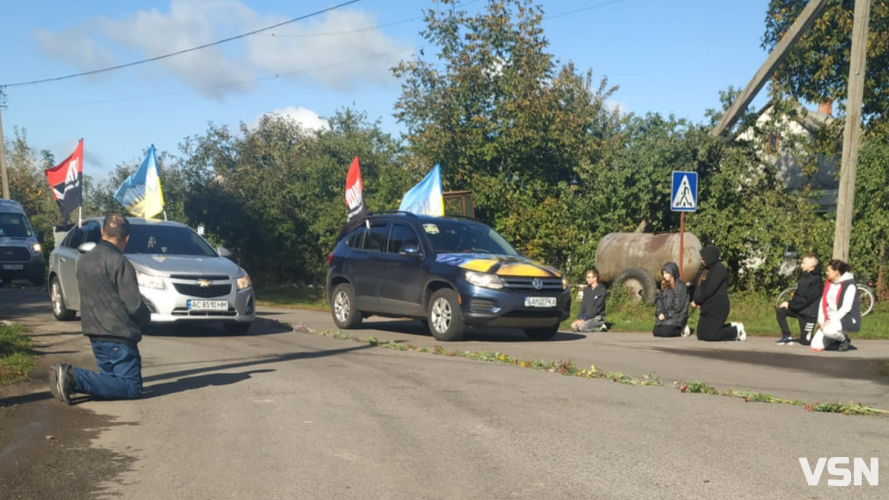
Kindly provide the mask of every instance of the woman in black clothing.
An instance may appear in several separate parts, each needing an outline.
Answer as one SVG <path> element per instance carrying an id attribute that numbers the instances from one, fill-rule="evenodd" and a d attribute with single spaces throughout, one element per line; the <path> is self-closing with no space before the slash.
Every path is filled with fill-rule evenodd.
<path id="1" fill-rule="evenodd" d="M 691 306 L 701 308 L 700 318 L 696 333 L 699 341 L 724 341 L 735 340 L 742 341 L 746 340 L 746 333 L 742 323 L 725 324 L 730 311 L 730 304 L 727 290 L 728 278 L 726 269 L 719 259 L 719 250 L 716 246 L 710 245 L 701 249 L 701 258 L 703 269 L 698 279 L 693 301 Z"/>
<path id="2" fill-rule="evenodd" d="M 656 320 L 653 335 L 657 337 L 677 337 L 682 335 L 686 329 L 689 303 L 686 286 L 679 279 L 679 270 L 677 264 L 669 262 L 662 267 L 663 278 L 661 284 L 661 289 L 656 302 Z"/>

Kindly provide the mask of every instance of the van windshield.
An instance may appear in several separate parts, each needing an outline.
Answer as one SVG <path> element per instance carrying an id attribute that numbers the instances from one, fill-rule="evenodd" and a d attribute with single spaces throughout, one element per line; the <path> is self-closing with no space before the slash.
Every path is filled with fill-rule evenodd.
<path id="1" fill-rule="evenodd" d="M 28 237 L 32 236 L 32 231 L 23 214 L 5 213 L 0 213 L 0 237 Z"/>
<path id="2" fill-rule="evenodd" d="M 469 222 L 443 220 L 432 224 L 422 224 L 427 236 L 436 253 L 487 253 L 501 255 L 519 255 L 517 251 L 501 236 L 494 230 L 482 224 Z"/>

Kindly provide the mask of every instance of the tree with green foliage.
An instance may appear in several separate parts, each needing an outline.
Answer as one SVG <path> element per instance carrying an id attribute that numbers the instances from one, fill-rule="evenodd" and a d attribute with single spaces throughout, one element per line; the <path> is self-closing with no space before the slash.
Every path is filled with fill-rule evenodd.
<path id="1" fill-rule="evenodd" d="M 477 216 L 491 225 L 530 256 L 561 266 L 570 257 L 565 247 L 582 239 L 561 197 L 613 153 L 622 119 L 618 111 L 608 107 L 608 100 L 617 87 L 609 87 L 605 78 L 594 86 L 591 71 L 579 73 L 572 63 L 562 64 L 547 50 L 548 44 L 541 25 L 543 10 L 531 0 L 489 0 L 484 11 L 473 16 L 460 8 L 457 0 L 438 0 L 440 8 L 425 10 L 426 27 L 421 34 L 437 52 L 433 57 L 401 62 L 393 71 L 402 81 L 402 94 L 395 105 L 395 117 L 406 126 L 411 165 L 418 178 L 435 164 L 441 164 L 445 188 L 473 190 Z"/>
<path id="2" fill-rule="evenodd" d="M 798 99 L 814 103 L 832 101 L 843 104 L 848 93 L 847 86 L 849 71 L 854 5 L 854 0 L 831 0 L 820 16 L 801 38 L 794 49 L 776 71 L 771 82 L 774 87 Z M 889 40 L 889 2 L 877 0 L 871 2 L 864 95 L 863 118 L 872 126 L 886 123 L 889 118 Z M 809 0 L 771 0 L 767 9 L 762 47 L 768 50 L 772 50 L 806 6 Z"/>
<path id="3" fill-rule="evenodd" d="M 401 149 L 399 144 L 361 113 L 344 109 L 329 120 L 329 128 L 318 132 L 307 130 L 288 117 L 264 116 L 254 129 L 241 124 L 240 134 L 234 134 L 228 128 L 211 125 L 203 136 L 186 138 L 181 147 L 181 165 L 186 187 L 185 216 L 191 225 L 204 224 L 209 234 L 231 249 L 235 258 L 259 283 L 298 282 L 314 283 L 323 281 L 326 270 L 326 254 L 333 250 L 336 235 L 345 220 L 344 184 L 352 157 L 359 156 L 368 209 L 375 210 L 393 208 L 411 182 L 401 164 Z"/>

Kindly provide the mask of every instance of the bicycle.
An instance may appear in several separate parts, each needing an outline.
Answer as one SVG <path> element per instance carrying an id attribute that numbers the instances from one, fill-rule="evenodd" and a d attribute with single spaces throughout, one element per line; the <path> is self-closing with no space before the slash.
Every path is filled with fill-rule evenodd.
<path id="1" fill-rule="evenodd" d="M 873 289 L 865 285 L 857 284 L 859 292 L 859 298 L 861 306 L 861 313 L 862 317 L 868 315 L 873 309 L 876 300 L 876 296 Z M 797 288 L 797 285 L 793 285 L 783 290 L 778 296 L 776 302 L 776 307 L 782 303 L 791 299 L 793 294 Z"/>

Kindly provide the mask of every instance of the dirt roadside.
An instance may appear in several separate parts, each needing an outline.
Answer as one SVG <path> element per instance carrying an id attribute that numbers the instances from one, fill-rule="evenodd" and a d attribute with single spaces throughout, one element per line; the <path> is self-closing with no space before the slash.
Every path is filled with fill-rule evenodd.
<path id="1" fill-rule="evenodd" d="M 0 490 L 4 499 L 77 499 L 101 497 L 104 490 L 103 486 L 131 467 L 134 459 L 107 450 L 90 447 L 93 440 L 107 428 L 128 423 L 115 422 L 82 407 L 68 406 L 53 398 L 47 387 L 48 369 L 51 364 L 63 361 L 86 367 L 96 365 L 88 343 L 79 330 L 79 321 L 60 323 L 53 318 L 44 290 L 0 289 L 0 319 L 9 319 L 25 326 L 34 343 L 34 350 L 38 354 L 37 366 L 29 382 L 8 386 L 0 386 Z"/>

